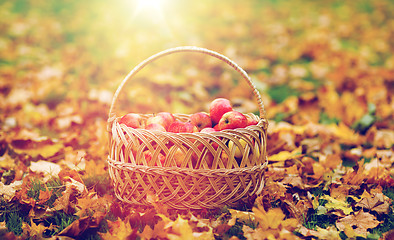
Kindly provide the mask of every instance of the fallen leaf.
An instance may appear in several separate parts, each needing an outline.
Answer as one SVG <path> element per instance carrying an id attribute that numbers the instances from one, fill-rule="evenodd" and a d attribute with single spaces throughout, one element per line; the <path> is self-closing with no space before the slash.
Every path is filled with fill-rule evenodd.
<path id="1" fill-rule="evenodd" d="M 349 206 L 349 204 L 343 201 L 335 199 L 332 197 L 328 195 L 324 195 L 319 198 L 322 199 L 329 201 L 324 205 L 327 209 L 328 210 L 341 210 L 346 215 L 347 215 L 354 211 L 353 210 L 351 206 Z"/>
<path id="2" fill-rule="evenodd" d="M 165 227 L 168 231 L 168 235 L 167 236 L 170 240 L 193 239 L 193 231 L 187 220 L 182 218 L 179 214 L 178 217 L 175 221 L 167 223 Z"/>
<path id="3" fill-rule="evenodd" d="M 52 195 L 52 191 L 49 190 L 47 186 L 44 187 L 46 187 L 46 191 L 40 190 L 38 202 L 37 200 L 37 204 L 43 204 L 50 199 Z"/>
<path id="4" fill-rule="evenodd" d="M 336 222 L 336 226 L 337 226 L 339 230 L 343 231 L 349 226 L 354 229 L 355 233 L 360 235 L 364 237 L 366 237 L 368 233 L 368 229 L 370 229 L 374 228 L 380 224 L 380 221 L 376 220 L 376 217 L 369 213 L 366 213 L 361 210 L 353 215 L 350 215 L 340 219 Z"/>
<path id="5" fill-rule="evenodd" d="M 233 219 L 238 219 L 245 222 L 251 221 L 255 221 L 255 217 L 253 212 L 240 211 L 238 210 L 233 209 L 229 209 L 229 211 Z M 235 223 L 234 221 L 234 224 L 230 224 L 230 225 L 234 225 Z"/>
<path id="6" fill-rule="evenodd" d="M 345 201 L 347 196 L 349 196 L 349 194 L 348 194 L 351 187 L 352 186 L 346 185 L 335 185 L 337 186 L 332 186 L 330 193 L 330 197 L 331 196 L 335 199 L 342 201 Z"/>
<path id="7" fill-rule="evenodd" d="M 279 234 L 278 231 L 274 230 L 264 230 L 261 228 L 253 229 L 250 227 L 246 225 L 243 225 L 242 229 L 244 236 L 247 239 L 259 240 L 272 239 L 278 239 Z"/>
<path id="8" fill-rule="evenodd" d="M 387 197 L 382 193 L 375 193 L 374 195 L 369 197 L 365 197 L 354 206 L 359 207 L 361 207 L 372 211 L 376 211 L 379 214 L 386 213 L 386 215 L 389 211 L 390 207 L 389 198 Z"/>
<path id="9" fill-rule="evenodd" d="M 153 229 L 148 225 L 146 225 L 144 229 L 141 233 L 137 234 L 142 238 L 140 239 L 152 239 L 161 238 L 159 239 L 165 238 L 167 237 L 167 233 L 165 231 L 165 227 L 166 223 L 162 220 L 155 224 Z"/>
<path id="10" fill-rule="evenodd" d="M 46 230 L 49 228 L 45 226 L 44 225 L 43 223 L 39 223 L 38 225 L 33 221 L 31 221 L 31 224 L 24 223 L 24 230 L 25 228 L 28 233 L 28 236 L 33 239 L 44 239 L 43 235 L 45 230 Z"/>
<path id="11" fill-rule="evenodd" d="M 16 191 L 20 190 L 22 186 L 22 181 L 16 181 L 8 185 L 4 185 L 1 181 L 0 184 L 0 196 L 1 196 L 5 199 L 3 200 L 10 201 L 15 195 Z"/>
<path id="12" fill-rule="evenodd" d="M 268 210 L 268 212 L 264 210 L 263 206 L 259 206 L 257 207 L 253 207 L 252 211 L 254 212 L 256 220 L 259 222 L 259 225 L 262 230 L 266 230 L 270 229 L 274 230 L 277 229 L 287 229 L 291 231 L 295 229 L 295 228 L 298 224 L 298 220 L 291 218 L 285 219 L 286 216 L 280 208 L 273 208 Z"/>
<path id="13" fill-rule="evenodd" d="M 285 161 L 291 159 L 293 159 L 297 157 L 300 157 L 301 152 L 301 148 L 298 148 L 290 152 L 288 151 L 282 151 L 276 154 L 275 154 L 268 156 L 268 160 L 270 161 L 277 162 Z"/>
<path id="14" fill-rule="evenodd" d="M 259 223 L 261 228 L 264 230 L 273 229 L 277 229 L 281 223 L 285 216 L 280 208 L 275 208 L 271 209 L 266 212 L 262 206 L 261 207 L 252 209 L 255 214 L 256 219 Z"/>
<path id="15" fill-rule="evenodd" d="M 41 160 L 37 162 L 31 162 L 30 168 L 30 172 L 31 171 L 35 173 L 42 174 L 44 175 L 44 177 L 43 181 L 45 182 L 51 178 L 54 177 L 59 176 L 57 175 L 61 172 L 61 168 L 58 164 L 42 160 Z"/>
<path id="16" fill-rule="evenodd" d="M 315 236 L 319 239 L 326 239 L 339 240 L 343 239 L 340 236 L 340 232 L 334 227 L 332 226 L 330 226 L 326 229 L 318 227 L 316 227 L 316 229 L 317 233 L 313 236 Z"/>
<path id="17" fill-rule="evenodd" d="M 109 230 L 105 233 L 99 233 L 100 237 L 104 240 L 111 240 L 115 239 L 119 240 L 136 239 L 137 235 L 137 229 L 133 229 L 128 221 L 123 221 L 119 218 L 115 221 L 107 221 Z"/>
<path id="18" fill-rule="evenodd" d="M 74 238 L 81 234 L 82 233 L 87 229 L 91 227 L 94 228 L 94 227 L 98 227 L 99 222 L 104 218 L 104 215 L 95 214 L 95 216 L 85 216 L 78 219 L 74 221 L 60 232 L 58 235 L 62 236 L 66 236 Z"/>
<path id="19" fill-rule="evenodd" d="M 301 177 L 299 176 L 286 176 L 281 182 L 286 185 L 291 185 L 289 186 L 296 187 L 302 189 L 306 188 L 303 182 Z"/>
<path id="20" fill-rule="evenodd" d="M 58 197 L 55 201 L 53 205 L 53 208 L 46 210 L 50 212 L 55 211 L 59 211 L 61 210 L 65 212 L 65 213 L 69 213 L 69 208 L 70 204 L 73 204 L 70 201 L 70 197 L 74 190 L 72 184 L 67 182 L 65 185 L 66 185 L 66 187 L 65 191 L 62 192 L 62 196 Z"/>
<path id="21" fill-rule="evenodd" d="M 96 192 L 89 192 L 89 193 L 84 196 L 85 197 L 79 198 L 77 199 L 77 203 L 76 205 L 77 211 L 75 215 L 80 217 L 87 216 L 91 216 L 93 212 L 94 213 L 99 212 L 103 213 L 107 213 L 113 200 L 113 197 L 109 195 L 104 195 L 103 197 L 99 197 Z"/>
<path id="22" fill-rule="evenodd" d="M 46 137 L 40 137 L 30 138 L 29 136 L 25 136 L 25 137 L 17 139 L 12 140 L 11 144 L 12 148 L 16 153 L 21 154 L 26 154 L 34 158 L 40 156 L 45 159 L 53 156 L 62 150 L 64 146 L 62 143 L 53 140 Z"/>
<path id="23" fill-rule="evenodd" d="M 299 233 L 303 236 L 306 237 L 314 237 L 318 239 L 331 239 L 340 240 L 340 233 L 335 227 L 331 226 L 330 226 L 326 229 L 321 228 L 317 226 L 316 229 L 316 230 L 309 229 L 303 226 L 302 226 L 296 230 Z"/>

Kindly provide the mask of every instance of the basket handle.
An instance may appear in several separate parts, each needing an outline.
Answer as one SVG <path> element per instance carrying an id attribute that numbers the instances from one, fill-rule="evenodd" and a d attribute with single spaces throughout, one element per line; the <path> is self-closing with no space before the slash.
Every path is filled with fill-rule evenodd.
<path id="1" fill-rule="evenodd" d="M 108 124 L 108 128 L 110 128 L 111 123 L 115 120 L 116 116 L 114 112 L 115 106 L 120 92 L 123 88 L 126 82 L 130 79 L 136 74 L 143 68 L 150 63 L 159 58 L 173 53 L 182 52 L 196 52 L 206 54 L 217 58 L 222 61 L 226 63 L 240 73 L 245 80 L 252 89 L 258 104 L 260 117 L 266 119 L 266 115 L 263 102 L 259 93 L 252 81 L 245 71 L 240 67 L 236 63 L 225 56 L 214 51 L 199 47 L 191 46 L 182 46 L 168 49 L 160 52 L 146 59 L 139 64 L 133 69 L 129 73 L 123 80 L 116 91 L 113 97 L 112 103 L 110 107 L 109 113 Z"/>

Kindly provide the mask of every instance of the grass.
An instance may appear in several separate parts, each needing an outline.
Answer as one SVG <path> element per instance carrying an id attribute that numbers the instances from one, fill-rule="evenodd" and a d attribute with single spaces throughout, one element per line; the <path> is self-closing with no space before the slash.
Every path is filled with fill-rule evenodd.
<path id="1" fill-rule="evenodd" d="M 44 220 L 44 224 L 47 226 L 50 226 L 51 224 L 55 226 L 55 229 L 54 229 L 46 234 L 46 235 L 50 236 L 54 236 L 61 232 L 63 230 L 78 218 L 78 217 L 72 214 L 68 214 L 62 211 L 58 211 L 53 214 L 54 215 L 49 217 Z"/>
<path id="2" fill-rule="evenodd" d="M 23 233 L 22 226 L 22 219 L 18 212 L 12 212 L 8 214 L 7 215 L 5 220 L 6 222 L 6 226 L 8 230 L 18 236 L 22 234 Z"/>
<path id="3" fill-rule="evenodd" d="M 14 234 L 18 236 L 22 234 L 23 230 L 22 229 L 22 223 L 24 222 L 29 223 L 30 221 L 28 214 L 30 210 L 30 207 L 14 201 L 6 202 L 1 196 L 0 199 L 0 222 L 5 222 L 5 224 L 9 232 L 13 232 Z"/>
<path id="4" fill-rule="evenodd" d="M 237 220 L 235 224 L 223 235 L 224 239 L 229 239 L 234 236 L 242 240 L 246 240 L 246 238 L 244 236 L 243 230 L 242 230 L 244 223 Z"/>

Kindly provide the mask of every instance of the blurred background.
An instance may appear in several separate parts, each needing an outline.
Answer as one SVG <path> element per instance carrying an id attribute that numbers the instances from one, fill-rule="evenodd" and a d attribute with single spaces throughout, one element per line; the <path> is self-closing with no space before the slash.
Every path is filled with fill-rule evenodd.
<path id="1" fill-rule="evenodd" d="M 8 0 L 0 2 L 0 121 L 11 126 L 32 124 L 53 127 L 54 116 L 81 115 L 84 120 L 97 117 L 106 120 L 113 93 L 130 70 L 146 58 L 168 48 L 187 45 L 203 47 L 222 53 L 237 63 L 248 72 L 262 96 L 270 119 L 298 124 L 310 122 L 343 122 L 351 127 L 367 113 L 371 103 L 380 119 L 387 120 L 393 112 L 392 96 L 394 60 L 393 52 L 394 18 L 394 4 L 391 0 L 329 1 L 236 0 L 194 1 L 168 0 L 91 0 L 81 1 Z M 212 57 L 189 53 L 166 57 L 150 65 L 127 84 L 120 98 L 118 111 L 145 113 L 168 111 L 176 113 L 190 113 L 202 110 L 207 112 L 207 103 L 217 97 L 228 97 L 241 111 L 258 113 L 258 107 L 250 89 L 237 73 Z M 82 124 L 82 120 L 75 117 L 66 124 Z"/>

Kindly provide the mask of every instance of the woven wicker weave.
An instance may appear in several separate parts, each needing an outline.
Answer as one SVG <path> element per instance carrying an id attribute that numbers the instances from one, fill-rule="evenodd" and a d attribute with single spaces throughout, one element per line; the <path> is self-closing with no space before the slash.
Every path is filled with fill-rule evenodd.
<path id="1" fill-rule="evenodd" d="M 109 143 L 109 155 L 107 160 L 109 167 L 109 173 L 115 189 L 116 196 L 124 202 L 141 206 L 150 206 L 153 198 L 156 203 L 165 205 L 170 208 L 181 209 L 209 209 L 234 204 L 238 201 L 260 192 L 264 185 L 263 175 L 267 165 L 266 154 L 266 138 L 267 124 L 264 107 L 260 95 L 246 72 L 230 59 L 216 52 L 202 48 L 194 47 L 177 47 L 160 52 L 143 61 L 132 70 L 121 83 L 114 95 L 110 109 L 108 121 Z M 176 133 L 134 129 L 118 123 L 119 118 L 115 113 L 115 107 L 118 96 L 126 82 L 145 66 L 158 58 L 177 52 L 194 52 L 206 54 L 218 58 L 236 70 L 247 82 L 251 88 L 259 106 L 260 117 L 248 112 L 248 115 L 257 120 L 259 124 L 241 128 L 221 131 L 210 133 Z M 176 120 L 187 121 L 191 115 L 181 114 L 174 114 Z M 146 119 L 154 114 L 139 114 Z M 179 166 L 179 159 L 183 162 Z"/>

